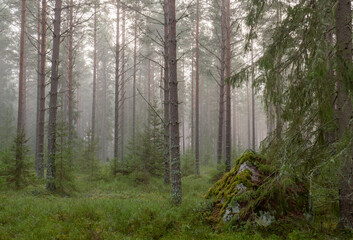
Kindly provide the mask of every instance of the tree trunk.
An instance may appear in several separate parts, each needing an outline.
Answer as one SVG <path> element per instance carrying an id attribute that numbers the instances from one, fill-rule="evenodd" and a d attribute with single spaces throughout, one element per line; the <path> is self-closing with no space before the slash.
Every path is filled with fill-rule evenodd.
<path id="1" fill-rule="evenodd" d="M 185 152 L 185 98 L 186 100 L 185 95 L 185 62 L 183 58 L 182 67 L 182 75 L 183 73 L 182 79 L 183 79 L 181 83 L 181 94 L 182 99 L 184 99 L 182 103 L 181 102 L 182 122 L 182 139 L 181 137 L 182 143 L 182 153 L 184 156 Z"/>
<path id="2" fill-rule="evenodd" d="M 49 106 L 48 146 L 48 152 L 47 175 L 47 189 L 50 191 L 55 191 L 56 188 L 55 183 L 55 165 L 56 143 L 56 129 L 57 107 L 57 99 L 58 85 L 59 75 L 58 70 L 59 64 L 60 42 L 61 15 L 62 5 L 62 0 L 56 0 L 54 9 L 55 15 L 54 24 L 53 45 L 52 56 L 51 79 L 50 99 Z"/>
<path id="3" fill-rule="evenodd" d="M 218 131 L 217 152 L 217 165 L 220 165 L 222 162 L 223 139 L 223 132 L 224 110 L 224 96 L 225 68 L 226 40 L 226 29 L 225 4 L 225 0 L 222 0 L 222 6 L 221 11 L 222 19 L 222 23 L 221 50 L 221 60 L 220 79 L 219 106 L 218 127 Z"/>
<path id="4" fill-rule="evenodd" d="M 191 77 L 191 150 L 193 154 L 195 149 L 194 142 L 195 144 L 194 126 L 194 50 L 192 53 L 191 64 L 192 64 Z"/>
<path id="5" fill-rule="evenodd" d="M 94 47 L 93 52 L 94 50 L 93 63 L 93 95 L 92 100 L 93 98 L 92 105 L 92 129 L 91 144 L 92 148 L 94 146 L 95 138 L 95 128 L 96 122 L 95 124 L 96 118 L 96 98 L 97 72 L 97 5 L 95 2 L 94 11 L 94 30 L 93 28 L 94 34 Z M 94 149 L 91 150 L 94 151 Z"/>
<path id="6" fill-rule="evenodd" d="M 125 106 L 125 50 L 126 46 L 125 35 L 125 25 L 126 21 L 125 14 L 125 9 L 123 6 L 122 13 L 122 59 L 121 78 L 121 126 L 121 161 L 125 160 L 124 159 L 124 148 L 125 134 L 124 130 Z"/>
<path id="7" fill-rule="evenodd" d="M 22 0 L 21 3 L 21 26 L 20 47 L 20 58 L 19 79 L 19 94 L 18 107 L 17 132 L 18 136 L 19 136 L 24 133 L 25 127 L 25 111 L 24 107 L 25 97 L 25 56 L 25 38 L 26 16 L 26 0 Z"/>
<path id="8" fill-rule="evenodd" d="M 248 149 L 252 148 L 251 147 L 251 118 L 250 101 L 249 85 L 249 81 L 248 80 L 246 84 L 247 96 L 247 114 L 248 112 L 247 121 L 248 119 L 247 123 L 248 131 L 247 130 L 248 144 Z"/>
<path id="9" fill-rule="evenodd" d="M 103 58 L 102 61 L 102 87 L 102 134 L 102 150 L 101 148 L 102 154 L 102 160 L 107 163 L 107 129 L 106 131 L 107 125 L 107 99 L 107 87 L 108 89 L 107 82 L 107 62 L 105 58 Z M 106 49 L 102 50 L 105 51 L 105 50 Z"/>
<path id="10" fill-rule="evenodd" d="M 116 44 L 115 55 L 116 53 L 115 60 L 116 60 L 115 65 L 115 114 L 114 133 L 114 175 L 116 174 L 118 157 L 119 157 L 119 70 L 120 50 L 120 45 L 119 41 L 120 37 L 120 0 L 117 0 L 117 15 L 116 36 Z"/>
<path id="11" fill-rule="evenodd" d="M 336 11 L 336 25 L 337 47 L 337 73 L 338 97 L 337 101 L 339 114 L 338 119 L 338 134 L 341 139 L 344 137 L 346 131 L 352 131 L 352 126 L 350 126 L 350 120 L 352 117 L 352 104 L 351 97 L 347 94 L 346 84 L 351 81 L 350 75 L 352 63 L 352 21 L 351 0 L 338 0 L 338 3 Z M 339 183 L 339 195 L 340 217 L 339 227 L 353 228 L 353 201 L 352 197 L 353 193 L 353 186 L 351 183 L 351 179 L 353 174 L 352 149 L 352 144 L 347 145 L 348 151 L 347 156 L 342 158 L 342 172 Z"/>
<path id="12" fill-rule="evenodd" d="M 68 96 L 68 113 L 69 135 L 69 139 L 70 143 L 72 143 L 73 137 L 73 0 L 70 0 L 69 11 L 69 25 L 68 42 L 69 40 L 68 58 L 69 62 L 68 63 L 68 79 L 69 83 Z"/>
<path id="13" fill-rule="evenodd" d="M 170 106 L 169 102 L 170 100 L 169 91 L 169 58 L 168 54 L 169 46 L 168 48 L 169 38 L 169 27 L 168 16 L 169 8 L 168 10 L 169 4 L 169 0 L 164 0 L 164 184 L 170 184 L 170 141 L 169 134 L 170 136 L 169 125 Z"/>
<path id="14" fill-rule="evenodd" d="M 135 16 L 134 33 L 134 58 L 133 77 L 133 110 L 132 129 L 132 133 L 133 147 L 135 147 L 135 141 L 136 123 L 136 83 L 137 65 L 137 20 L 138 22 L 137 16 L 137 12 L 135 12 Z"/>
<path id="15" fill-rule="evenodd" d="M 169 57 L 170 77 L 169 81 L 170 93 L 170 113 L 171 135 L 171 158 L 172 180 L 172 199 L 173 203 L 177 205 L 181 204 L 182 200 L 181 171 L 180 164 L 180 156 L 179 133 L 179 127 L 178 104 L 178 92 L 177 69 L 177 50 L 176 27 L 176 17 L 175 0 L 169 0 Z"/>
<path id="16" fill-rule="evenodd" d="M 281 105 L 279 100 L 278 98 L 275 106 L 276 124 L 276 130 L 275 128 L 276 134 L 276 138 L 278 142 L 281 138 L 282 132 L 282 128 L 281 109 Z M 277 70 L 276 79 L 276 89 L 277 95 L 280 95 L 281 91 L 281 82 L 279 70 L 280 60 L 278 56 L 276 56 L 276 66 Z M 277 26 L 278 26 L 281 20 L 281 10 L 279 5 L 278 4 L 276 13 L 277 17 Z"/>
<path id="17" fill-rule="evenodd" d="M 35 167 L 37 175 L 40 179 L 44 178 L 44 128 L 45 106 L 45 76 L 46 44 L 46 0 L 42 0 L 42 10 L 40 7 L 40 0 L 38 0 L 38 46 L 37 44 L 38 52 L 38 71 L 37 94 L 37 98 L 36 133 L 36 150 Z"/>
<path id="18" fill-rule="evenodd" d="M 233 104 L 233 119 L 232 117 L 233 123 L 233 129 L 232 127 L 233 133 L 233 145 L 236 150 L 237 150 L 237 121 L 236 116 L 237 118 L 237 111 L 236 113 L 237 108 L 236 105 L 237 101 L 236 96 L 237 98 L 236 92 L 234 89 Z"/>
<path id="19" fill-rule="evenodd" d="M 196 64 L 195 62 L 196 71 L 195 96 L 195 126 L 195 171 L 196 175 L 200 175 L 199 160 L 200 151 L 199 146 L 199 94 L 199 31 L 200 11 L 200 5 L 199 0 L 197 0 L 196 6 L 197 10 L 196 27 Z"/>
<path id="20" fill-rule="evenodd" d="M 253 48 L 253 44 L 252 42 L 251 49 L 251 58 L 252 70 L 251 68 L 252 74 L 252 84 L 251 88 L 252 92 L 252 150 L 256 151 L 255 150 L 256 145 L 255 138 L 255 99 L 254 82 L 255 78 L 254 67 L 254 63 Z"/>
<path id="21" fill-rule="evenodd" d="M 226 139 L 225 146 L 226 144 L 225 160 L 226 170 L 227 172 L 231 170 L 231 132 L 232 134 L 231 127 L 231 89 L 230 84 L 227 84 L 226 87 L 226 124 L 225 122 L 226 128 Z M 226 78 L 232 77 L 231 76 L 231 45 L 230 40 L 231 36 L 230 21 L 230 0 L 226 0 L 226 3 L 223 11 L 225 15 L 225 20 L 226 40 L 225 44 L 226 56 L 225 55 Z"/>

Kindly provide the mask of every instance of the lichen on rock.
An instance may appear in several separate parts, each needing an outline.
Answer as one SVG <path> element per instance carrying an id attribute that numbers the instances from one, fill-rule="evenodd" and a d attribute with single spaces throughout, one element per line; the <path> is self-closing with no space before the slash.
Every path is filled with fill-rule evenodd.
<path id="1" fill-rule="evenodd" d="M 279 174 L 276 168 L 264 158 L 252 151 L 246 151 L 237 159 L 234 168 L 230 171 L 224 174 L 224 176 L 209 189 L 206 198 L 213 200 L 213 207 L 211 211 L 206 214 L 208 220 L 216 224 L 231 223 L 236 223 L 251 221 L 259 226 L 266 227 L 270 225 L 278 219 L 290 216 L 303 216 L 307 212 L 308 202 L 308 191 L 304 184 L 298 181 Z"/>

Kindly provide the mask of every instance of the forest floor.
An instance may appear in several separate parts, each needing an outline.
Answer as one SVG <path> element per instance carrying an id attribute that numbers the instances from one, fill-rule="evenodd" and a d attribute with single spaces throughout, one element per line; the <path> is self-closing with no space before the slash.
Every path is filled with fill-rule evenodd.
<path id="1" fill-rule="evenodd" d="M 82 239 L 174 239 L 215 239 L 228 240 L 247 239 L 251 240 L 264 239 L 283 239 L 283 237 L 270 233 L 239 229 L 233 229 L 216 230 L 204 221 L 201 213 L 206 201 L 203 197 L 211 185 L 208 177 L 201 177 L 191 176 L 183 178 L 183 204 L 179 207 L 173 206 L 170 201 L 170 188 L 164 185 L 161 179 L 152 179 L 147 185 L 136 185 L 129 176 L 121 177 L 117 180 L 87 181 L 87 177 L 82 175 L 76 179 L 77 192 L 69 197 L 47 194 L 44 183 L 38 186 L 29 187 L 22 191 L 0 191 L 0 240 L 15 239 L 71 239 L 75 240 Z M 342 239 L 339 237 L 335 237 L 317 231 L 299 230 L 288 234 L 285 239 Z"/>

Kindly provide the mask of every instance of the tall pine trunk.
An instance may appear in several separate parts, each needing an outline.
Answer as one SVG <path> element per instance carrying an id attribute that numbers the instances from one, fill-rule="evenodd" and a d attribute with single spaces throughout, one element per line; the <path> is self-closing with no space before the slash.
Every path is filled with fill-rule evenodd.
<path id="1" fill-rule="evenodd" d="M 194 126 L 194 50 L 192 53 L 191 63 L 192 67 L 191 72 L 191 150 L 193 154 L 195 149 L 194 145 L 195 141 Z"/>
<path id="2" fill-rule="evenodd" d="M 68 78 L 69 82 L 68 97 L 68 113 L 69 135 L 69 139 L 70 143 L 72 143 L 73 137 L 73 128 L 74 130 L 73 123 L 73 72 L 73 0 L 70 0 L 69 7 L 69 25 L 68 42 L 69 40 L 68 58 L 69 62 L 68 63 Z"/>
<path id="3" fill-rule="evenodd" d="M 220 56 L 221 62 L 220 72 L 219 95 L 219 101 L 218 130 L 217 151 L 217 165 L 221 165 L 222 161 L 223 139 L 223 132 L 224 110 L 224 95 L 225 73 L 225 69 L 226 41 L 226 29 L 225 4 L 225 0 L 222 0 L 221 15 L 222 22 L 221 37 L 221 58 Z"/>
<path id="4" fill-rule="evenodd" d="M 135 142 L 136 124 L 136 83 L 137 65 L 137 19 L 137 12 L 135 12 L 134 34 L 134 57 L 133 76 L 133 111 L 132 116 L 133 114 L 132 121 L 132 135 L 133 147 L 135 147 Z"/>
<path id="5" fill-rule="evenodd" d="M 114 175 L 116 174 L 118 157 L 119 157 L 119 73 L 120 51 L 120 45 L 119 41 L 120 37 L 120 0 L 117 0 L 117 15 L 116 32 L 116 36 L 115 63 L 115 112 L 114 133 Z"/>
<path id="6" fill-rule="evenodd" d="M 37 95 L 37 103 L 36 136 L 36 150 L 35 167 L 38 178 L 44 178 L 44 138 L 45 104 L 45 74 L 46 52 L 46 0 L 42 0 L 42 8 L 40 8 L 40 0 L 38 0 L 38 54 L 38 61 L 39 59 L 38 67 L 38 72 Z"/>
<path id="7" fill-rule="evenodd" d="M 178 100 L 178 92 L 177 69 L 177 50 L 176 27 L 177 22 L 176 17 L 175 0 L 169 0 L 169 46 L 169 57 L 170 77 L 169 81 L 170 93 L 170 125 L 171 131 L 171 158 L 172 180 L 172 200 L 175 205 L 181 204 L 182 200 L 181 171 L 180 162 L 180 153 L 179 130 Z"/>
<path id="8" fill-rule="evenodd" d="M 231 126 L 231 88 L 230 84 L 226 84 L 226 120 L 225 124 L 226 130 L 226 138 L 225 147 L 226 145 L 225 159 L 226 171 L 230 171 L 231 169 L 231 137 L 232 133 Z M 225 47 L 226 53 L 225 60 L 226 74 L 226 78 L 232 77 L 231 76 L 231 46 L 230 39 L 231 35 L 230 22 L 230 0 L 226 0 L 225 6 L 223 11 L 225 15 L 225 22 L 226 38 Z"/>
<path id="9" fill-rule="evenodd" d="M 169 103 L 170 99 L 169 94 L 169 63 L 168 50 L 169 50 L 168 46 L 169 40 L 169 22 L 168 16 L 169 8 L 169 0 L 164 0 L 164 184 L 170 184 L 170 141 L 169 137 L 170 133 L 169 128 L 169 123 L 170 107 Z"/>
<path id="10" fill-rule="evenodd" d="M 350 75 L 352 64 L 352 19 L 351 0 L 338 0 L 338 3 L 336 11 L 336 25 L 337 47 L 337 75 L 338 95 L 337 102 L 339 111 L 338 122 L 338 134 L 341 139 L 344 137 L 346 131 L 352 131 L 352 126 L 350 126 L 350 121 L 352 117 L 352 101 L 350 96 L 348 95 L 346 87 L 351 80 Z M 353 192 L 353 187 L 351 180 L 353 173 L 352 150 L 352 146 L 349 142 L 347 155 L 342 158 L 342 171 L 339 182 L 339 195 L 340 217 L 339 225 L 342 227 L 353 228 L 353 202 L 352 198 Z"/>
<path id="11" fill-rule="evenodd" d="M 121 156 L 121 161 L 125 160 L 124 159 L 125 132 L 124 133 L 125 127 L 125 54 L 126 42 L 125 35 L 126 37 L 125 28 L 126 21 L 125 14 L 125 9 L 123 6 L 122 13 L 122 57 L 121 76 L 121 152 L 120 150 Z"/>
<path id="12" fill-rule="evenodd" d="M 61 22 L 62 0 L 56 0 L 54 9 L 55 15 L 54 22 L 53 45 L 52 55 L 51 78 L 50 100 L 49 104 L 48 141 L 48 152 L 47 175 L 47 189 L 50 191 L 56 191 L 55 180 L 55 174 L 56 170 L 55 166 L 56 148 L 56 131 L 57 109 L 57 102 L 58 86 L 59 74 L 58 70 L 59 64 L 60 42 L 60 34 Z"/>
<path id="13" fill-rule="evenodd" d="M 256 145 L 255 134 L 255 98 L 255 94 L 254 83 L 255 77 L 254 68 L 254 64 L 253 47 L 253 43 L 251 43 L 251 58 L 252 70 L 251 68 L 252 74 L 252 84 L 251 88 L 252 102 L 252 150 L 256 151 L 255 150 Z"/>
<path id="14" fill-rule="evenodd" d="M 196 6 L 197 10 L 196 9 L 197 14 L 196 21 L 196 61 L 195 65 L 196 69 L 195 96 L 195 147 L 195 171 L 196 175 L 200 175 L 200 169 L 199 164 L 200 160 L 199 157 L 200 153 L 199 136 L 199 88 L 199 36 L 200 8 L 200 0 L 197 0 Z"/>
<path id="15" fill-rule="evenodd" d="M 92 128 L 91 139 L 91 147 L 93 147 L 95 142 L 95 138 L 96 112 L 96 105 L 97 79 L 97 3 L 95 3 L 94 10 L 94 26 L 93 33 L 94 31 L 94 36 L 93 63 L 93 83 L 92 102 L 92 117 L 91 124 Z M 94 149 L 90 149 L 93 151 L 94 153 Z"/>
<path id="16" fill-rule="evenodd" d="M 20 54 L 19 75 L 19 90 L 18 109 L 17 130 L 18 137 L 24 133 L 25 127 L 25 107 L 24 109 L 25 101 L 25 48 L 25 39 L 26 17 L 26 0 L 22 0 L 21 3 L 21 24 L 20 45 Z"/>

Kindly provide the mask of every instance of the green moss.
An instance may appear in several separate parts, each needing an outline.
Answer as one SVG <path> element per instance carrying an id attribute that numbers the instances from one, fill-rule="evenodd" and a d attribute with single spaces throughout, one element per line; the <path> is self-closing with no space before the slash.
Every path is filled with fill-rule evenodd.
<path id="1" fill-rule="evenodd" d="M 263 158 L 251 151 L 246 151 L 236 160 L 236 164 L 234 168 L 223 176 L 213 187 L 211 187 L 206 195 L 206 198 L 214 197 L 214 207 L 207 219 L 217 224 L 223 224 L 223 217 L 229 207 L 235 202 L 241 205 L 240 213 L 235 215 L 238 220 L 233 222 L 253 220 L 256 218 L 257 212 L 262 211 L 270 212 L 274 214 L 276 218 L 280 218 L 286 215 L 302 216 L 308 204 L 308 192 L 304 185 L 293 179 L 285 177 L 280 177 L 277 173 L 276 168 Z M 259 179 L 254 182 L 252 180 L 253 174 L 252 170 L 246 168 L 239 174 L 239 167 L 246 162 L 247 167 L 256 168 Z"/>

